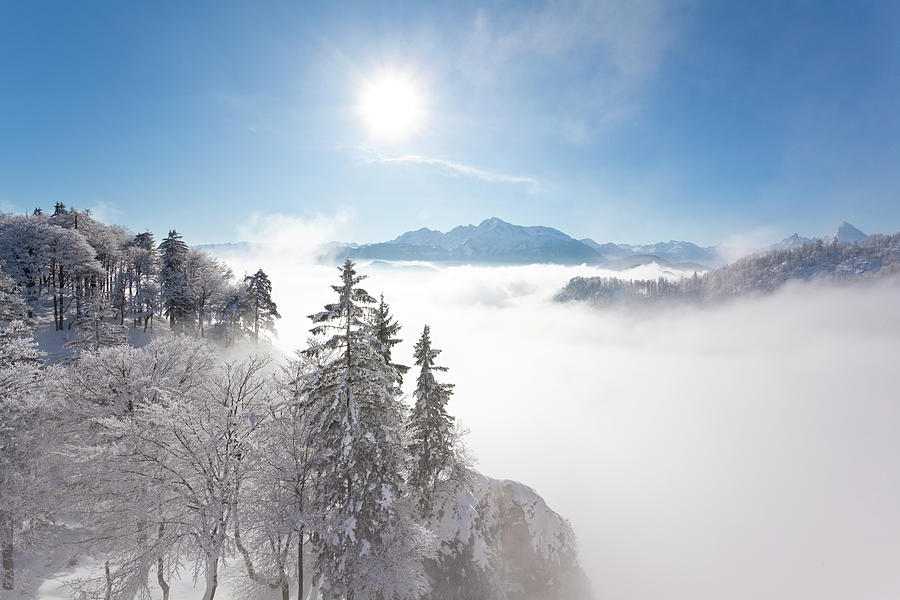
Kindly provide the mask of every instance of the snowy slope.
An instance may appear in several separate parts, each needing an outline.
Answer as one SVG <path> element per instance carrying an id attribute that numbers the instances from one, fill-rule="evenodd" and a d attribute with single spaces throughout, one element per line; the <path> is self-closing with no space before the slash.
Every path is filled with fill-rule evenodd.
<path id="1" fill-rule="evenodd" d="M 794 280 L 821 280 L 850 282 L 861 279 L 900 274 L 900 233 L 891 236 L 872 235 L 859 242 L 817 240 L 798 247 L 775 249 L 745 257 L 727 266 L 675 282 L 659 281 L 640 281 L 598 277 L 573 277 L 556 296 L 557 301 L 588 301 L 596 304 L 666 302 L 681 301 L 702 302 L 757 293 L 769 293 Z M 844 234 L 852 238 L 857 236 L 845 228 Z"/>
<path id="2" fill-rule="evenodd" d="M 864 241 L 868 236 L 848 222 L 845 221 L 840 224 L 835 232 L 831 235 L 829 239 L 834 241 L 850 243 L 856 243 Z"/>
<path id="3" fill-rule="evenodd" d="M 530 487 L 514 481 L 493 479 L 472 471 L 467 489 L 449 497 L 437 509 L 430 525 L 441 540 L 440 557 L 427 565 L 433 588 L 430 600 L 587 600 L 592 598 L 589 581 L 578 564 L 575 537 L 569 522 L 548 507 L 542 498 Z M 68 583 L 79 578 L 94 576 L 102 569 L 102 559 L 84 554 L 73 542 L 86 532 L 59 526 L 54 533 L 53 552 L 22 554 L 23 572 L 28 574 L 28 585 L 22 590 L 30 596 L 47 600 L 70 597 L 71 593 Z M 236 599 L 245 575 L 240 561 L 226 561 L 221 573 L 221 585 L 216 597 Z M 195 585 L 188 571 L 172 580 L 172 598 L 201 599 L 204 585 Z M 153 598 L 159 598 L 159 590 L 152 584 L 149 590 Z M 277 598 L 276 593 L 261 593 L 261 598 Z"/>
<path id="4" fill-rule="evenodd" d="M 843 221 L 837 228 L 835 232 L 823 238 L 805 237 L 795 233 L 788 237 L 770 246 L 769 249 L 784 249 L 797 248 L 810 243 L 814 242 L 818 239 L 828 242 L 837 241 L 847 243 L 858 243 L 864 241 L 869 237 L 850 223 Z"/>

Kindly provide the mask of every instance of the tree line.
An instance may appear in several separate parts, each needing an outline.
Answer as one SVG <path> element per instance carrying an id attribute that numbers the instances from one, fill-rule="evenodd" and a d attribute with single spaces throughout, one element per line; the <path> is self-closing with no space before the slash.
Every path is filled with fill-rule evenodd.
<path id="1" fill-rule="evenodd" d="M 158 245 L 150 232 L 134 234 L 121 227 L 102 223 L 94 219 L 88 211 L 79 211 L 57 202 L 51 215 L 38 208 L 29 216 L 0 214 L 0 258 L 32 307 L 40 308 L 43 300 L 51 304 L 55 330 L 74 330 L 79 338 L 78 345 L 92 345 L 97 350 L 99 337 L 123 340 L 127 325 L 147 331 L 152 330 L 154 318 L 166 318 L 172 330 L 200 337 L 216 337 L 230 344 L 246 336 L 258 340 L 261 334 L 274 333 L 274 323 L 280 316 L 272 299 L 271 282 L 263 269 L 236 282 L 231 269 L 207 253 L 187 246 L 178 232 L 173 229 Z M 32 308 L 27 316 L 35 316 Z"/>
<path id="2" fill-rule="evenodd" d="M 679 302 L 706 302 L 729 298 L 751 293 L 770 293 L 793 279 L 821 279 L 833 281 L 847 281 L 865 277 L 884 276 L 900 272 L 900 233 L 891 235 L 872 235 L 857 243 L 817 240 L 797 247 L 770 250 L 749 255 L 720 268 L 672 281 L 662 277 L 655 280 L 634 280 L 612 277 L 573 277 L 556 296 L 556 301 L 587 301 L 597 304 Z"/>

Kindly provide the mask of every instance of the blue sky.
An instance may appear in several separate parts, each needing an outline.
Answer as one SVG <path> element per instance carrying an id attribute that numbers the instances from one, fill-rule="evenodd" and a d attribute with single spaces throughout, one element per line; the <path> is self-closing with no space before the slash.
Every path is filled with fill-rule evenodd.
<path id="1" fill-rule="evenodd" d="M 421 226 L 444 229 L 496 216 L 515 223 L 553 225 L 575 236 L 632 243 L 673 239 L 714 243 L 734 238 L 827 233 L 844 219 L 867 231 L 900 231 L 900 2 L 697 2 L 410 3 L 375 6 L 370 3 L 230 2 L 0 2 L 0 209 L 20 212 L 62 201 L 140 231 L 178 229 L 193 243 L 235 240 L 252 214 L 281 214 L 309 218 L 341 212 L 351 217 L 339 230 L 340 238 L 375 242 Z M 355 109 L 365 85 L 384 70 L 401 73 L 418 90 L 427 114 L 418 130 L 396 141 L 373 138 Z"/>

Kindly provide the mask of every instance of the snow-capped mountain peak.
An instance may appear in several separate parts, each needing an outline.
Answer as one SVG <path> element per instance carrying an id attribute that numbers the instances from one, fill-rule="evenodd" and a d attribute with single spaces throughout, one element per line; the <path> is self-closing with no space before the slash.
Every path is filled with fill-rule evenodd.
<path id="1" fill-rule="evenodd" d="M 835 233 L 829 238 L 841 242 L 855 243 L 865 240 L 868 236 L 851 224 L 845 221 L 843 221 L 838 227 Z"/>
<path id="2" fill-rule="evenodd" d="M 797 233 L 795 233 L 790 236 L 771 246 L 770 249 L 785 249 L 799 247 L 814 241 L 814 238 L 810 238 L 801 236 Z"/>

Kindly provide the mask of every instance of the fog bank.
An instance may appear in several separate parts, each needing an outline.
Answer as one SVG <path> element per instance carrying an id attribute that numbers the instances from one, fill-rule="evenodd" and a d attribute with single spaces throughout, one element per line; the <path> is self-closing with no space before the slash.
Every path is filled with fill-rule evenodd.
<path id="1" fill-rule="evenodd" d="M 469 430 L 468 446 L 485 474 L 527 482 L 574 525 L 598 599 L 886 598 L 900 595 L 900 402 L 896 365 L 900 352 L 900 285 L 891 281 L 840 289 L 811 285 L 789 286 L 776 295 L 708 307 L 635 314 L 552 303 L 552 295 L 573 275 L 609 275 L 596 268 L 548 266 L 525 267 L 363 268 L 369 293 L 383 293 L 403 327 L 394 359 L 411 364 L 411 347 L 426 322 L 456 391 L 449 408 Z M 223 256 L 239 274 L 262 267 L 270 274 L 281 314 L 278 345 L 288 350 L 304 347 L 311 314 L 333 299 L 338 270 L 279 253 Z M 663 274 L 657 266 L 617 276 L 641 278 Z"/>

